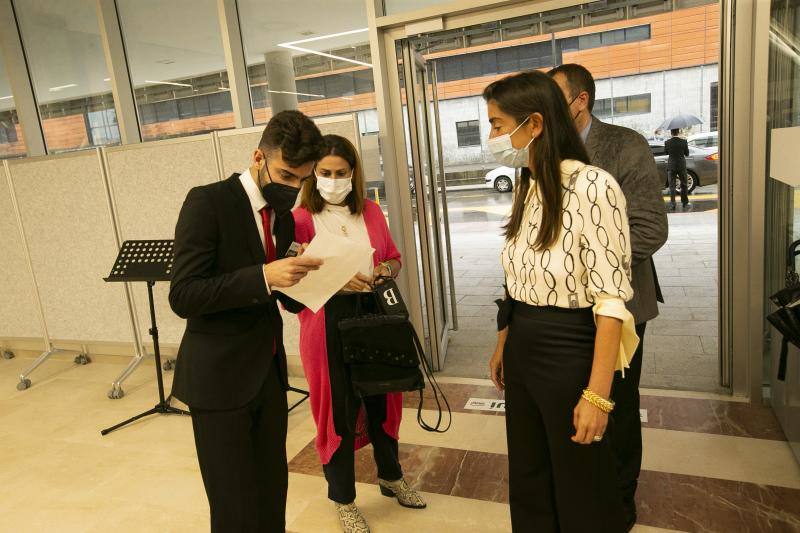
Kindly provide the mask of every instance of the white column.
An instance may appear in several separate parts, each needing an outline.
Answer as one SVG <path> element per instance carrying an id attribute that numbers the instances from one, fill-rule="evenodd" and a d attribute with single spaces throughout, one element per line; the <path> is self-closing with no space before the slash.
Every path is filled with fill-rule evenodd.
<path id="1" fill-rule="evenodd" d="M 267 52 L 265 56 L 266 76 L 273 115 L 285 110 L 294 110 L 298 109 L 297 91 L 296 86 L 294 68 L 291 52 L 287 50 L 279 50 L 277 51 Z"/>

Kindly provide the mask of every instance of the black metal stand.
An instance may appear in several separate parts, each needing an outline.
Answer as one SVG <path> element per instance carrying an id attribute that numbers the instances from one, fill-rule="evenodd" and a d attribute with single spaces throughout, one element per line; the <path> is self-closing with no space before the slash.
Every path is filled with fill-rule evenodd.
<path id="1" fill-rule="evenodd" d="M 189 412 L 173 407 L 169 403 L 169 397 L 165 398 L 158 331 L 156 321 L 153 292 L 154 281 L 147 281 L 148 294 L 151 323 L 151 327 L 149 332 L 153 340 L 155 363 L 159 394 L 159 402 L 151 409 L 135 416 L 123 422 L 101 431 L 101 435 L 104 436 L 114 431 L 140 419 L 155 414 L 174 414 L 189 415 Z"/>
<path id="2" fill-rule="evenodd" d="M 301 394 L 303 397 L 289 408 L 288 411 L 290 413 L 296 408 L 309 398 L 309 392 L 304 390 L 289 386 L 288 391 L 296 393 Z"/>
<path id="3" fill-rule="evenodd" d="M 107 282 L 147 282 L 151 323 L 150 334 L 153 340 L 156 371 L 159 393 L 159 402 L 151 409 L 116 425 L 101 431 L 101 435 L 106 435 L 135 421 L 154 414 L 176 414 L 189 415 L 190 413 L 170 405 L 170 397 L 165 397 L 159 339 L 153 294 L 153 287 L 156 281 L 170 281 L 173 261 L 173 240 L 140 240 L 138 241 L 127 241 L 123 243 L 110 275 L 103 279 Z M 298 388 L 288 387 L 288 391 L 303 395 L 301 399 L 288 409 L 289 413 L 309 398 L 309 392 Z M 167 370 L 174 364 L 174 360 L 168 360 L 165 364 Z"/>

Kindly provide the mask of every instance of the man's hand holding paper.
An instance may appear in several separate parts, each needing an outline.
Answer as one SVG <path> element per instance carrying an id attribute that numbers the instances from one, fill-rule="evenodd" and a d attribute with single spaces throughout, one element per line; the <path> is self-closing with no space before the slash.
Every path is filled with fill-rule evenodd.
<path id="1" fill-rule="evenodd" d="M 351 240 L 328 232 L 321 232 L 314 238 L 305 251 L 303 257 L 323 260 L 322 265 L 316 270 L 311 271 L 294 286 L 280 289 L 284 294 L 301 303 L 315 313 L 335 294 L 348 284 L 356 275 L 366 260 L 372 257 L 374 249 L 368 246 L 356 244 Z"/>

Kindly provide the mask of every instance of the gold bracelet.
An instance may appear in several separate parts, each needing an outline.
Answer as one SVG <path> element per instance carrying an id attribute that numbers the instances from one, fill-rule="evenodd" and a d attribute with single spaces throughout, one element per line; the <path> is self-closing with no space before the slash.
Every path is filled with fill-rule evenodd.
<path id="1" fill-rule="evenodd" d="M 583 390 L 582 397 L 584 399 L 591 404 L 606 413 L 610 413 L 614 410 L 615 406 L 615 402 L 606 399 L 587 388 Z"/>
<path id="2" fill-rule="evenodd" d="M 393 279 L 394 279 L 393 270 L 390 264 L 386 261 L 379 263 L 379 266 L 384 266 L 389 272 L 389 277 Z"/>

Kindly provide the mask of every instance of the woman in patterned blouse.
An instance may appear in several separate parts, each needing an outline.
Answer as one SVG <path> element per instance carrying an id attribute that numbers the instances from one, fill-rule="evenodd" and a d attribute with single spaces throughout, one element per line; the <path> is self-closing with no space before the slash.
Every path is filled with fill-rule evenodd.
<path id="1" fill-rule="evenodd" d="M 484 92 L 491 128 L 489 145 L 500 164 L 522 168 L 510 219 L 505 227 L 506 242 L 502 255 L 507 294 L 498 314 L 498 344 L 490 364 L 492 380 L 506 397 L 511 516 L 513 531 L 580 533 L 588 531 L 617 533 L 629 530 L 623 515 L 620 488 L 608 440 L 603 438 L 614 405 L 609 401 L 614 370 L 624 371 L 637 342 L 631 316 L 624 305 L 633 294 L 630 282 L 630 241 L 625 199 L 615 179 L 603 170 L 589 165 L 585 148 L 573 124 L 563 95 L 553 80 L 541 72 L 527 72 L 493 82 Z"/>

